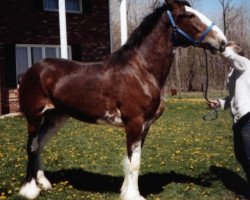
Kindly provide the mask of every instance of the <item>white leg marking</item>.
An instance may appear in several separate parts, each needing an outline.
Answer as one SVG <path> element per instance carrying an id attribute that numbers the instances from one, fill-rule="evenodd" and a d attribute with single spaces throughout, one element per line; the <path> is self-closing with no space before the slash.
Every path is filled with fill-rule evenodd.
<path id="1" fill-rule="evenodd" d="M 141 196 L 140 195 L 138 187 L 138 179 L 140 166 L 141 154 L 141 145 L 140 143 L 136 143 L 138 144 L 134 145 L 133 152 L 130 161 L 126 156 L 124 163 L 125 178 L 121 189 L 121 193 L 120 198 L 123 200 L 144 200 L 146 199 Z"/>
<path id="2" fill-rule="evenodd" d="M 42 113 L 44 113 L 48 110 L 54 109 L 55 108 L 54 105 L 50 104 L 47 104 L 42 111 Z"/>
<path id="3" fill-rule="evenodd" d="M 31 150 L 33 152 L 37 151 L 39 146 L 38 145 L 38 136 L 37 136 L 32 139 Z"/>
<path id="4" fill-rule="evenodd" d="M 44 190 L 47 190 L 52 189 L 52 186 L 48 179 L 46 178 L 43 171 L 39 170 L 37 174 L 37 182 L 41 185 Z"/>
<path id="5" fill-rule="evenodd" d="M 24 184 L 20 190 L 19 195 L 20 195 L 28 199 L 34 199 L 38 196 L 40 192 L 40 188 L 36 185 L 36 183 L 35 179 L 32 179 L 31 182 L 25 184 L 25 186 Z"/>

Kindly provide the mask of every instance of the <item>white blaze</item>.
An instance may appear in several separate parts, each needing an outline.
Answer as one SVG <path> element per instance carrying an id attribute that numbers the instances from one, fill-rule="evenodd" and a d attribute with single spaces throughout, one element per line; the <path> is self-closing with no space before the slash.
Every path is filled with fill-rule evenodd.
<path id="1" fill-rule="evenodd" d="M 193 8 L 186 6 L 185 7 L 186 11 L 189 12 L 190 12 L 196 15 L 206 26 L 210 26 L 212 23 L 212 21 L 205 16 L 203 14 L 198 11 L 193 9 Z M 225 36 L 221 30 L 221 28 L 220 30 L 217 26 L 213 26 L 212 30 L 214 30 L 218 35 L 220 37 L 226 41 L 227 41 L 226 37 Z"/>

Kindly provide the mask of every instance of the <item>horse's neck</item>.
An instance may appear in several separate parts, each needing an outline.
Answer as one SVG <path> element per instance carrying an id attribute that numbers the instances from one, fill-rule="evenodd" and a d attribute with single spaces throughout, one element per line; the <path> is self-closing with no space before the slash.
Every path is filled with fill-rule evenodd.
<path id="1" fill-rule="evenodd" d="M 175 49 L 171 40 L 172 38 L 170 28 L 167 29 L 167 21 L 163 16 L 161 17 L 165 19 L 160 19 L 160 20 L 151 34 L 147 37 L 145 41 L 140 47 L 137 52 L 138 58 L 143 67 L 150 73 L 153 75 L 161 88 L 163 87 L 168 74 L 172 65 L 174 58 L 174 51 Z"/>

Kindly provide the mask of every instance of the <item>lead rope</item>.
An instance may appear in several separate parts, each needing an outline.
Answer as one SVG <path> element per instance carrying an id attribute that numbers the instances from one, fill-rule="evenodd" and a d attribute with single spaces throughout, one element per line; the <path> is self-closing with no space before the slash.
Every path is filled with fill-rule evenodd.
<path id="1" fill-rule="evenodd" d="M 206 81 L 204 93 L 204 97 L 205 99 L 208 103 L 211 102 L 208 97 L 208 91 L 209 81 L 208 68 L 208 64 L 207 53 L 205 49 L 202 50 L 204 50 L 205 60 L 205 65 L 206 77 Z M 215 108 L 213 109 L 209 112 L 203 116 L 203 120 L 208 121 L 212 121 L 217 119 L 218 117 L 218 108 Z"/>

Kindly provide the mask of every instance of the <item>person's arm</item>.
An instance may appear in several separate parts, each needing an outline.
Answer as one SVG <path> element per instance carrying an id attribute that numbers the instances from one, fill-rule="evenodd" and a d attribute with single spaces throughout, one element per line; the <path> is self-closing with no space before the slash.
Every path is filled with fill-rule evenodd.
<path id="1" fill-rule="evenodd" d="M 226 110 L 226 109 L 230 108 L 230 103 L 232 98 L 230 97 L 232 96 L 228 96 L 223 99 L 218 99 L 218 101 L 222 110 Z"/>
<path id="2" fill-rule="evenodd" d="M 208 102 L 207 103 L 209 107 L 213 109 L 220 108 L 223 110 L 228 109 L 230 106 L 231 97 L 229 96 L 228 96 L 223 99 L 211 100 Z"/>
<path id="3" fill-rule="evenodd" d="M 250 61 L 246 58 L 237 54 L 238 53 L 234 52 L 233 47 L 229 47 L 231 46 L 225 48 L 227 49 L 221 54 L 226 58 L 227 58 L 233 62 L 233 64 L 234 68 L 240 71 L 245 71 L 247 67 L 250 67 Z"/>

